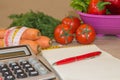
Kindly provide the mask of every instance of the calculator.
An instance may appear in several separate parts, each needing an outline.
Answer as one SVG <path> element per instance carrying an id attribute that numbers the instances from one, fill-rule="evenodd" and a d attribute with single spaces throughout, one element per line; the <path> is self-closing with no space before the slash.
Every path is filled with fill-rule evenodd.
<path id="1" fill-rule="evenodd" d="M 56 78 L 56 77 L 55 73 L 51 70 L 52 69 L 48 67 L 50 66 L 45 65 L 43 61 L 42 61 L 33 53 L 32 52 L 29 46 L 25 45 L 18 45 L 20 46 L 15 46 L 0 48 L 0 80 L 52 80 Z"/>

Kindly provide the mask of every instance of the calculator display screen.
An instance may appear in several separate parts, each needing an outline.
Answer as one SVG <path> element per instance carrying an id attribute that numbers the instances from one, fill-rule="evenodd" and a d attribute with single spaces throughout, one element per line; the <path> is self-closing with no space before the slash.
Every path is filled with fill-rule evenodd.
<path id="1" fill-rule="evenodd" d="M 0 60 L 3 59 L 11 58 L 20 57 L 26 56 L 26 53 L 23 51 L 20 51 L 16 52 L 11 52 L 3 53 L 1 54 L 0 52 Z"/>

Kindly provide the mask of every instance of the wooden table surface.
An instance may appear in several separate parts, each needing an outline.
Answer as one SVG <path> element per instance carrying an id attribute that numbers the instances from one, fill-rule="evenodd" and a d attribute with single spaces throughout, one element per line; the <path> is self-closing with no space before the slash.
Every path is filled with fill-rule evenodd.
<path id="1" fill-rule="evenodd" d="M 97 38 L 94 43 L 100 48 L 105 51 L 106 51 L 115 57 L 120 59 L 120 37 L 112 36 L 106 36 L 104 37 L 97 37 Z"/>
<path id="2" fill-rule="evenodd" d="M 100 37 L 96 37 L 95 41 L 91 44 L 93 44 L 97 45 L 99 48 L 105 51 L 106 51 L 115 57 L 119 58 L 120 60 L 120 37 L 114 36 L 98 36 Z M 83 44 L 80 44 L 75 41 L 71 42 L 73 43 L 67 45 L 63 45 L 63 47 L 70 46 L 80 45 L 80 46 Z M 53 43 L 53 45 L 58 45 L 58 43 Z"/>

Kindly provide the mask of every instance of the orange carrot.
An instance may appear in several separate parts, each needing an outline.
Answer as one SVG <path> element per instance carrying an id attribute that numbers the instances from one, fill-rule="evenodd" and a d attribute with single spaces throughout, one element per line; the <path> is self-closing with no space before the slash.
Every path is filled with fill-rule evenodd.
<path id="1" fill-rule="evenodd" d="M 3 47 L 4 47 L 3 39 L 0 39 L 0 48 Z"/>
<path id="2" fill-rule="evenodd" d="M 22 35 L 21 38 L 22 39 L 34 40 L 38 39 L 41 34 L 39 30 L 34 28 L 29 28 L 25 30 Z M 0 39 L 3 39 L 6 31 L 8 30 L 6 29 L 0 29 Z"/>
<path id="3" fill-rule="evenodd" d="M 30 40 L 26 40 L 22 39 L 24 40 L 20 40 L 20 45 L 29 45 L 31 49 L 33 52 L 33 53 L 37 54 L 40 53 L 41 50 L 39 45 L 34 41 Z"/>
<path id="4" fill-rule="evenodd" d="M 21 39 L 22 39 L 35 40 L 39 38 L 40 34 L 40 31 L 37 29 L 32 28 L 27 28 L 29 29 L 25 30 L 25 33 L 24 31 L 21 37 Z"/>
<path id="5" fill-rule="evenodd" d="M 39 44 L 42 49 L 50 47 L 51 43 L 52 45 L 51 39 L 46 36 L 40 36 L 39 39 L 35 40 L 37 44 Z"/>
<path id="6" fill-rule="evenodd" d="M 0 39 L 3 39 L 6 31 L 6 29 L 0 29 Z"/>

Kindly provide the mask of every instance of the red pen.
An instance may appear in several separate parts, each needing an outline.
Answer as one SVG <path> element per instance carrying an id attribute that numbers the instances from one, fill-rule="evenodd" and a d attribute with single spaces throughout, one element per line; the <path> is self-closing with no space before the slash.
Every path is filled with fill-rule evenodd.
<path id="1" fill-rule="evenodd" d="M 96 52 L 92 52 L 81 55 L 68 58 L 60 60 L 52 64 L 55 65 L 61 65 L 71 63 L 73 62 L 82 60 L 93 57 L 100 55 L 102 53 L 99 51 L 94 51 Z"/>

